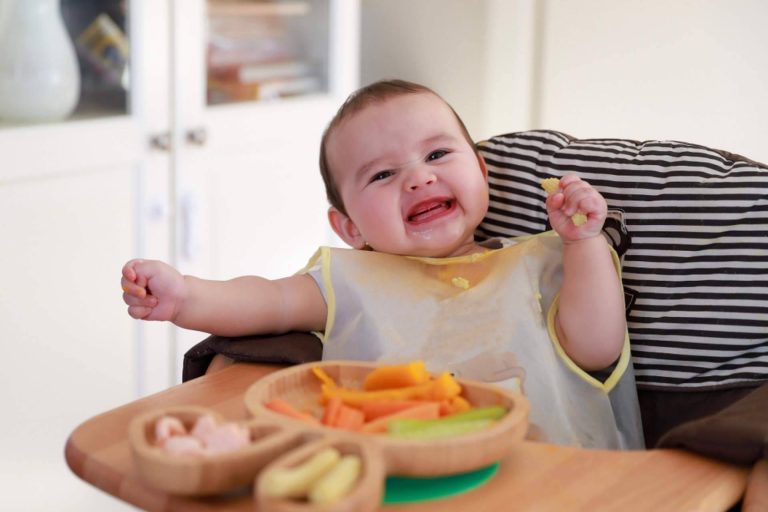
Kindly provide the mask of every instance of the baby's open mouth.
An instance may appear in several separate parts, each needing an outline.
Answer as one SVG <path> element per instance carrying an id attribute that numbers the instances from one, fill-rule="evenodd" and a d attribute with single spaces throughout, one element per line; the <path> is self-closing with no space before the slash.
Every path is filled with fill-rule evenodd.
<path id="1" fill-rule="evenodd" d="M 428 222 L 449 212 L 454 208 L 455 201 L 451 199 L 447 199 L 443 200 L 433 200 L 420 203 L 415 206 L 407 216 L 407 221 L 416 224 Z"/>

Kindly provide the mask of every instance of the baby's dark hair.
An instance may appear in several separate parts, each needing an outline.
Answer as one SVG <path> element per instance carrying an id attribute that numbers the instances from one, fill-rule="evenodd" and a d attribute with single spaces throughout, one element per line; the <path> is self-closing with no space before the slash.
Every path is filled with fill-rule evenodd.
<path id="1" fill-rule="evenodd" d="M 327 157 L 326 150 L 327 140 L 335 128 L 348 117 L 362 110 L 373 103 L 384 101 L 391 98 L 408 94 L 426 93 L 434 95 L 442 99 L 436 92 L 425 86 L 403 80 L 396 79 L 378 81 L 363 87 L 352 93 L 344 102 L 330 122 L 324 132 L 321 140 L 319 160 L 320 170 L 324 183 L 329 204 L 346 215 L 347 213 L 340 193 L 332 176 Z M 464 136 L 472 148 L 477 152 L 476 147 L 463 121 L 451 106 L 446 102 L 456 118 Z"/>

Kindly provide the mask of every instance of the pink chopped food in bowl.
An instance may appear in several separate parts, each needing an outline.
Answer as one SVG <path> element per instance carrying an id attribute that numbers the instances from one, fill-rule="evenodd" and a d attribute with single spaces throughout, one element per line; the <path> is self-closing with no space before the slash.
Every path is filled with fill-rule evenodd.
<path id="1" fill-rule="evenodd" d="M 250 441 L 250 436 L 248 428 L 233 422 L 217 423 L 215 419 L 208 415 L 201 415 L 189 431 L 177 417 L 165 415 L 158 419 L 155 425 L 155 444 L 160 447 L 168 453 L 178 455 L 188 454 L 197 455 L 208 455 L 232 451 L 242 448 L 248 445 Z"/>

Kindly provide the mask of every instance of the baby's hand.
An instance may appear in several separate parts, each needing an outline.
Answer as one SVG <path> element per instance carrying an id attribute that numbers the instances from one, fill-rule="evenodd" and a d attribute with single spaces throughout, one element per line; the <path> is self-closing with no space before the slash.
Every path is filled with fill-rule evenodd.
<path id="1" fill-rule="evenodd" d="M 592 237 L 600 234 L 607 214 L 607 205 L 605 200 L 597 190 L 574 174 L 567 174 L 556 184 L 552 178 L 543 181 L 542 186 L 548 193 L 546 204 L 551 226 L 560 236 L 565 241 L 576 241 Z"/>
<path id="2" fill-rule="evenodd" d="M 172 267 L 159 261 L 135 259 L 126 263 L 122 270 L 121 286 L 123 290 L 123 300 L 128 306 L 128 312 L 130 316 L 137 319 L 152 320 L 168 320 L 173 321 L 177 315 L 184 295 L 184 277 Z"/>

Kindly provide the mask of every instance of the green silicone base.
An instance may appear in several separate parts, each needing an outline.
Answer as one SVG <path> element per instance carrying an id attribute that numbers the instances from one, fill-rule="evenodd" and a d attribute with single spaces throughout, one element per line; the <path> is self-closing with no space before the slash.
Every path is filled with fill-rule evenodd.
<path id="1" fill-rule="evenodd" d="M 482 485 L 495 475 L 499 467 L 499 462 L 470 472 L 438 477 L 413 477 L 391 476 L 386 478 L 383 504 L 411 503 L 445 498 L 466 492 Z"/>

